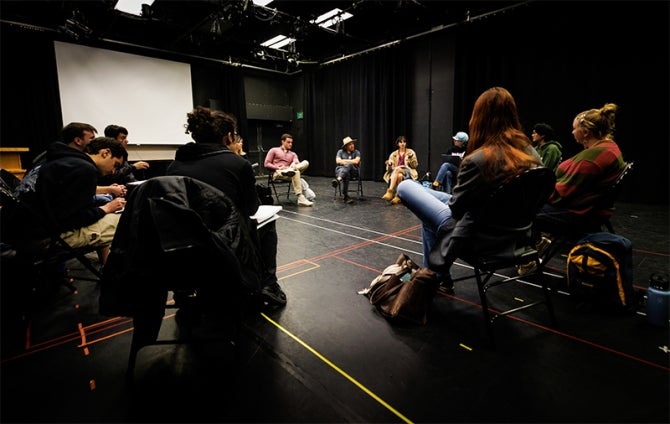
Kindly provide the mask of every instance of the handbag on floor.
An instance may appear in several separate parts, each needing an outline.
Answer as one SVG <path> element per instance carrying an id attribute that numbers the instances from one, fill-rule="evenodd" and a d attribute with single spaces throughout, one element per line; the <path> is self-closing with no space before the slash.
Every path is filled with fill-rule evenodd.
<path id="1" fill-rule="evenodd" d="M 385 271 L 371 283 L 370 289 L 367 293 L 371 304 L 375 306 L 382 316 L 392 321 L 404 321 L 423 325 L 427 324 L 427 317 L 431 302 L 437 288 L 438 282 L 434 272 L 426 268 L 421 268 L 405 254 L 401 254 L 394 265 L 389 266 Z M 386 273 L 387 270 L 396 272 Z"/>

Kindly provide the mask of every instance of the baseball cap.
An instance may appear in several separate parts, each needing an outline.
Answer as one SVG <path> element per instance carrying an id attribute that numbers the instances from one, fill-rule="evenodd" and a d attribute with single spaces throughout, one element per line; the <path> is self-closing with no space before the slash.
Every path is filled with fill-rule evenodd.
<path id="1" fill-rule="evenodd" d="M 467 133 L 463 132 L 457 132 L 453 137 L 454 140 L 460 141 L 464 143 L 467 143 L 469 139 L 469 137 Z"/>

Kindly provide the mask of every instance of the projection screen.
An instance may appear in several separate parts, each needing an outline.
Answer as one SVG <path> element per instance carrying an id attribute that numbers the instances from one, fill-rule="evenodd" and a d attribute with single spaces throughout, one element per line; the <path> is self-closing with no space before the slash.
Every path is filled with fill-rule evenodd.
<path id="1" fill-rule="evenodd" d="M 193 107 L 191 76 L 189 64 L 55 41 L 55 47 L 61 104 L 64 124 L 75 121 L 92 124 L 98 131 L 98 135 L 104 135 L 104 128 L 110 124 L 125 126 L 129 132 L 128 138 L 131 145 L 181 145 L 193 140 L 185 132 L 186 115 Z"/>

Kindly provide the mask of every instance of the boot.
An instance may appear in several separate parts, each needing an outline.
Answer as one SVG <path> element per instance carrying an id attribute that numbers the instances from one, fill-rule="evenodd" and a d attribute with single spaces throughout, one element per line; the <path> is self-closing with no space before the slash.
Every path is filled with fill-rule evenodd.
<path id="1" fill-rule="evenodd" d="M 386 200 L 388 201 L 392 200 L 395 193 L 394 194 L 394 190 L 389 188 L 386 192 L 382 197 L 382 200 Z"/>
<path id="2" fill-rule="evenodd" d="M 390 203 L 394 205 L 400 203 L 401 201 L 401 200 L 397 194 L 396 194 L 391 201 L 392 202 Z"/>

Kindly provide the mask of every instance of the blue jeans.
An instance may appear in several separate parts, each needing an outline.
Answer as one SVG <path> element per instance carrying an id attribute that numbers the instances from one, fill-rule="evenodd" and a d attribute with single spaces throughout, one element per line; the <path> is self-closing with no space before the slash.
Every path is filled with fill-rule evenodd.
<path id="1" fill-rule="evenodd" d="M 347 164 L 343 165 L 338 165 L 335 170 L 336 178 L 342 178 L 342 192 L 345 197 L 348 197 L 349 182 L 351 178 L 355 178 L 358 177 L 358 169 L 355 165 L 351 164 Z"/>
<path id="2" fill-rule="evenodd" d="M 436 242 L 436 235 L 439 228 L 445 225 L 448 219 L 452 217 L 452 212 L 447 204 L 453 195 L 428 188 L 417 182 L 412 180 L 404 180 L 397 186 L 397 193 L 404 205 L 418 217 L 422 224 L 423 267 L 428 267 L 428 257 L 431 250 Z"/>
<path id="3" fill-rule="evenodd" d="M 435 181 L 439 182 L 442 186 L 444 192 L 448 193 L 452 193 L 452 182 L 458 171 L 458 167 L 450 162 L 444 162 L 440 167 L 436 176 Z"/>

